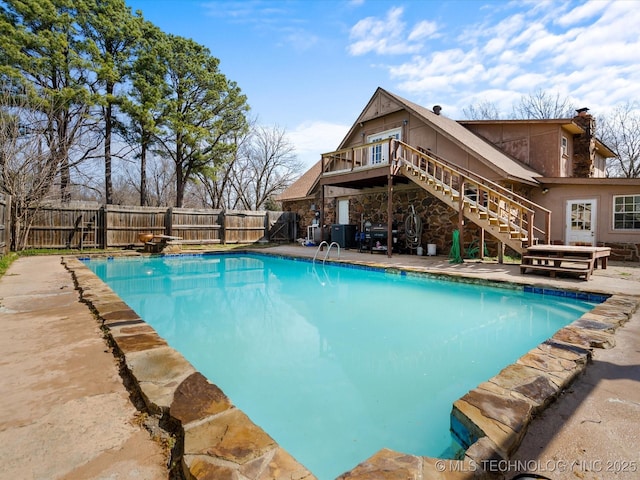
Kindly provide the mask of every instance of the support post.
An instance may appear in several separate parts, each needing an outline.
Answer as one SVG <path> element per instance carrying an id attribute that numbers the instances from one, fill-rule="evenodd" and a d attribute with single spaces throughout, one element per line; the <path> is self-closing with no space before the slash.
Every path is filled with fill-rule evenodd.
<path id="1" fill-rule="evenodd" d="M 465 186 L 464 177 L 460 176 L 459 195 L 458 221 L 459 241 L 459 248 L 461 257 L 464 259 L 465 255 L 464 242 L 464 206 L 463 197 Z"/>
<path id="2" fill-rule="evenodd" d="M 393 220 L 392 206 L 393 204 L 392 199 L 393 191 L 393 177 L 391 171 L 392 166 L 390 164 L 389 168 L 388 179 L 388 191 L 387 214 L 387 256 L 390 258 L 392 255 L 393 240 L 393 236 L 392 232 L 393 228 L 392 224 Z"/>
<path id="3" fill-rule="evenodd" d="M 481 228 L 480 235 L 480 257 L 478 257 L 482 260 L 484 256 L 485 233 L 485 228 Z"/>
<path id="4" fill-rule="evenodd" d="M 320 214 L 319 223 L 321 235 L 320 236 L 320 242 L 321 244 L 324 239 L 325 227 L 324 221 L 325 207 L 325 186 L 326 185 L 322 184 L 321 189 L 321 195 Z"/>

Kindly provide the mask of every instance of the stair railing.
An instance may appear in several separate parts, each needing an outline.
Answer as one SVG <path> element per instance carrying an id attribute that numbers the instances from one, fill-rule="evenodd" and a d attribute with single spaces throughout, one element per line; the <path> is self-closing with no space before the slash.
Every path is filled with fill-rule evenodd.
<path id="1" fill-rule="evenodd" d="M 531 244 L 537 233 L 545 238 L 545 243 L 549 243 L 550 221 L 550 210 L 538 205 L 502 186 L 475 173 L 446 161 L 430 152 L 415 148 L 400 141 L 392 139 L 390 148 L 392 153 L 393 161 L 400 167 L 407 166 L 423 176 L 425 181 L 432 183 L 454 197 L 462 198 L 466 203 L 479 211 L 484 211 L 487 215 L 507 224 L 513 229 L 526 234 L 526 240 Z M 543 216 L 544 228 L 535 227 L 535 215 L 537 211 Z M 460 192 L 461 185 L 465 191 Z"/>

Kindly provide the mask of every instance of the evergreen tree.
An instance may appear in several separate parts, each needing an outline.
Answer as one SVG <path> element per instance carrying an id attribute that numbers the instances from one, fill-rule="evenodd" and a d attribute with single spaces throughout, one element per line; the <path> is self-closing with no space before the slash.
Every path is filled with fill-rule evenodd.
<path id="1" fill-rule="evenodd" d="M 112 170 L 112 136 L 116 119 L 114 107 L 122 103 L 124 97 L 116 92 L 117 85 L 123 83 L 126 78 L 125 73 L 131 61 L 133 52 L 140 39 L 142 18 L 132 15 L 130 8 L 125 5 L 124 0 L 86 0 L 78 3 L 78 21 L 82 35 L 83 49 L 91 63 L 91 69 L 95 75 L 95 81 L 92 86 L 96 97 L 96 102 L 100 107 L 100 116 L 102 117 L 104 137 L 105 197 L 107 205 L 113 203 Z"/>
<path id="2" fill-rule="evenodd" d="M 164 115 L 164 129 L 160 139 L 175 165 L 176 185 L 176 206 L 182 206 L 186 184 L 191 180 L 205 167 L 223 163 L 235 150 L 233 139 L 234 134 L 244 131 L 247 125 L 246 115 L 249 109 L 246 99 L 235 82 L 229 81 L 219 70 L 219 60 L 213 57 L 208 49 L 192 40 L 177 36 L 168 36 L 169 45 L 165 52 L 167 71 L 166 80 L 172 94 L 166 100 Z"/>
<path id="3" fill-rule="evenodd" d="M 143 34 L 136 48 L 135 60 L 129 72 L 130 82 L 130 87 L 121 107 L 129 118 L 129 122 L 122 131 L 124 138 L 138 145 L 140 165 L 139 200 L 141 206 L 148 205 L 149 201 L 147 189 L 147 155 L 154 144 L 163 120 L 163 102 L 170 94 L 169 87 L 165 80 L 166 70 L 166 63 L 163 59 L 163 53 L 168 47 L 168 37 L 151 23 L 145 22 L 142 27 Z"/>
<path id="4" fill-rule="evenodd" d="M 60 181 L 60 196 L 63 201 L 70 200 L 70 168 L 73 162 L 80 162 L 91 146 L 77 149 L 83 136 L 90 127 L 89 107 L 90 97 L 88 90 L 88 65 L 82 51 L 79 34 L 75 20 L 77 16 L 77 7 L 82 5 L 85 0 L 5 0 L 4 5 L 0 5 L 0 36 L 2 40 L 0 50 L 0 74 L 5 82 L 9 82 L 24 90 L 29 98 L 35 99 L 28 104 L 39 106 L 41 114 L 47 118 L 46 140 L 49 153 L 46 168 L 50 186 L 58 174 Z"/>

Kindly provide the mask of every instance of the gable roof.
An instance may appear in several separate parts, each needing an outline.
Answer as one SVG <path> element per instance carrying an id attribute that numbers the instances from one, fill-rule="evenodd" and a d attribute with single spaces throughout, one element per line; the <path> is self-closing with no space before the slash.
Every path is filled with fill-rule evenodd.
<path id="1" fill-rule="evenodd" d="M 387 91 L 379 87 L 372 98 L 371 103 L 377 95 L 387 95 L 398 103 L 402 107 L 431 125 L 434 129 L 504 178 L 535 185 L 539 184 L 537 177 L 542 176 L 538 172 L 519 161 L 509 156 L 456 121 L 445 116 L 436 114 L 428 109 Z M 360 117 L 356 123 L 361 120 Z"/>
<path id="2" fill-rule="evenodd" d="M 301 200 L 310 197 L 310 193 L 320 177 L 322 160 L 319 160 L 297 180 L 293 183 L 279 195 L 275 199 L 279 201 L 286 201 Z"/>
<path id="3" fill-rule="evenodd" d="M 380 95 L 386 96 L 393 103 L 388 103 L 387 110 L 383 115 L 405 109 L 432 126 L 436 130 L 503 177 L 524 183 L 537 185 L 540 174 L 522 163 L 510 157 L 456 121 L 434 113 L 428 109 L 378 87 L 374 94 L 347 133 L 336 150 L 343 149 L 359 123 L 375 117 L 368 114 Z M 316 185 L 321 174 L 321 166 L 322 160 L 320 160 L 276 198 L 280 201 L 286 201 L 299 200 L 311 197 L 311 192 Z"/>

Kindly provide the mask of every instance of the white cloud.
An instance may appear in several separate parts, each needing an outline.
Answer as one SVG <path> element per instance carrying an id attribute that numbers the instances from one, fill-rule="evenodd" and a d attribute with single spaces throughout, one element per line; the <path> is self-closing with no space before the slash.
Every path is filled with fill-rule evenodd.
<path id="1" fill-rule="evenodd" d="M 379 55 L 389 55 L 417 53 L 422 50 L 423 44 L 419 41 L 432 36 L 437 33 L 437 26 L 434 22 L 421 21 L 407 34 L 407 25 L 401 18 L 404 11 L 402 7 L 394 7 L 388 11 L 386 17 L 381 19 L 373 17 L 367 17 L 359 21 L 351 28 L 350 35 L 352 42 L 348 47 L 349 54 L 357 56 L 373 52 Z"/>
<path id="2" fill-rule="evenodd" d="M 308 168 L 319 160 L 322 154 L 336 150 L 351 126 L 319 121 L 310 121 L 297 125 L 292 131 L 286 132 L 295 149 L 298 157 Z"/>
<path id="3" fill-rule="evenodd" d="M 556 18 L 556 23 L 561 26 L 565 27 L 577 24 L 596 16 L 607 10 L 611 6 L 611 2 L 603 0 L 598 0 L 596 1 L 589 1 L 575 8 Z"/>
<path id="4" fill-rule="evenodd" d="M 549 80 L 548 76 L 538 73 L 527 72 L 514 77 L 507 82 L 507 88 L 524 92 L 531 92 L 539 89 L 546 90 L 545 86 Z"/>
<path id="5" fill-rule="evenodd" d="M 498 102 L 503 107 L 507 101 L 517 102 L 521 97 L 539 89 L 555 92 L 593 108 L 602 108 L 640 96 L 640 37 L 637 33 L 637 27 L 640 23 L 640 9 L 634 1 L 590 2 L 573 8 L 571 3 L 541 2 L 536 1 L 528 8 L 517 2 L 502 10 L 509 13 L 506 17 L 488 16 L 479 24 L 465 25 L 463 33 L 451 39 L 441 38 L 440 48 L 426 55 L 414 55 L 411 59 L 401 63 L 387 66 L 390 78 L 396 80 L 401 90 L 432 101 L 429 97 L 448 98 L 453 102 L 467 102 L 475 98 Z M 450 107 L 448 111 L 460 111 L 473 103 L 459 103 Z"/>
<path id="6" fill-rule="evenodd" d="M 420 40 L 426 38 L 432 37 L 437 31 L 437 25 L 435 22 L 425 21 L 421 21 L 413 28 L 408 37 L 408 41 L 413 41 Z"/>

